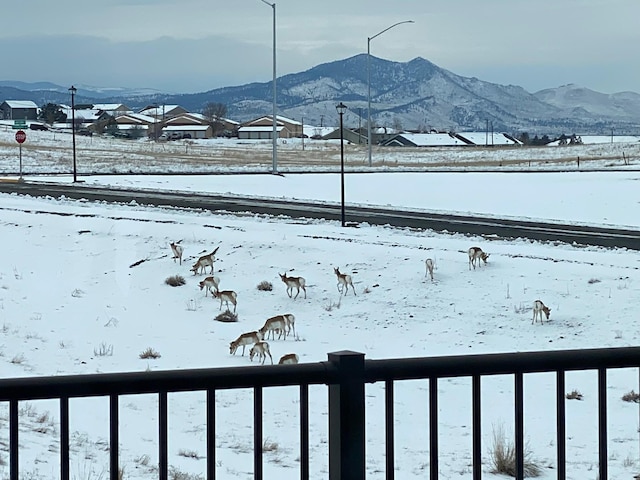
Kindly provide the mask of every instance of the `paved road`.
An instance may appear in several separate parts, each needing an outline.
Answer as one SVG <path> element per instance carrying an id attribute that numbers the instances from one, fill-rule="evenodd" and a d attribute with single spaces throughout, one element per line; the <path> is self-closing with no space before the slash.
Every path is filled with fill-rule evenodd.
<path id="1" fill-rule="evenodd" d="M 535 240 L 563 242 L 640 250 L 640 230 L 635 230 L 537 222 L 489 217 L 428 213 L 417 211 L 378 207 L 361 207 L 347 206 L 346 211 L 347 225 L 356 226 L 360 223 L 426 229 L 505 238 L 527 238 Z M 260 199 L 244 197 L 235 197 L 137 189 L 119 189 L 73 184 L 13 182 L 0 182 L 0 192 L 28 194 L 34 196 L 45 196 L 127 203 L 134 201 L 143 205 L 170 206 L 208 210 L 212 211 L 249 212 L 272 215 L 281 215 L 297 218 L 301 217 L 337 220 L 341 219 L 341 205 L 277 199 Z"/>

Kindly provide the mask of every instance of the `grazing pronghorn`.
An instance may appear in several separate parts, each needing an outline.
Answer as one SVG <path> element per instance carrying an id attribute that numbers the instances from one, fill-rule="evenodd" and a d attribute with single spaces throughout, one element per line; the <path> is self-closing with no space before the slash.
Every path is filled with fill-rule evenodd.
<path id="1" fill-rule="evenodd" d="M 179 242 L 171 242 L 170 245 L 173 255 L 173 260 L 179 259 L 180 266 L 182 263 L 182 259 L 184 248 L 184 247 L 180 244 L 182 240 L 177 241 Z"/>
<path id="2" fill-rule="evenodd" d="M 299 363 L 299 359 L 298 355 L 294 353 L 289 353 L 291 354 L 286 354 L 281 357 L 278 363 L 280 365 L 293 364 L 297 364 Z"/>
<path id="3" fill-rule="evenodd" d="M 469 265 L 469 270 L 471 270 L 471 267 L 476 268 L 476 261 L 480 267 L 482 261 L 486 266 L 487 260 L 490 255 L 482 251 L 481 247 L 472 247 L 468 249 Z"/>
<path id="4" fill-rule="evenodd" d="M 278 331 L 278 340 L 283 336 L 286 341 L 286 336 L 288 335 L 290 327 L 296 319 L 292 314 L 288 314 L 284 315 L 277 315 L 266 320 L 264 326 L 258 330 L 263 338 L 268 340 L 271 333 L 271 338 L 275 340 L 275 332 Z"/>
<path id="5" fill-rule="evenodd" d="M 426 267 L 425 278 L 428 274 L 430 278 L 433 283 L 434 276 L 433 278 L 434 265 L 434 261 L 431 258 L 427 258 L 425 262 Z"/>
<path id="6" fill-rule="evenodd" d="M 215 254 L 220 247 L 217 247 L 214 251 L 207 255 L 201 256 L 193 266 L 192 265 L 191 271 L 194 272 L 194 275 L 200 272 L 206 273 L 206 267 L 211 267 L 211 272 L 213 275 L 214 269 Z"/>
<path id="7" fill-rule="evenodd" d="M 547 320 L 549 320 L 550 314 L 551 309 L 545 305 L 541 300 L 536 300 L 533 305 L 533 317 L 532 324 L 534 324 L 539 316 L 541 324 L 545 323 L 543 322 L 543 312 Z"/>
<path id="8" fill-rule="evenodd" d="M 236 312 L 237 300 L 237 296 L 236 292 L 228 290 L 224 291 L 220 291 L 216 289 L 212 293 L 213 297 L 220 299 L 220 311 L 222 308 L 223 303 L 226 303 L 227 309 L 229 311 L 229 303 L 234 304 L 234 313 Z"/>
<path id="9" fill-rule="evenodd" d="M 302 277 L 287 277 L 286 272 L 283 274 L 279 274 L 281 279 L 287 286 L 287 293 L 290 298 L 292 297 L 292 292 L 295 287 L 297 292 L 294 298 L 295 300 L 299 294 L 301 287 L 304 293 L 306 299 L 306 280 Z"/>
<path id="10" fill-rule="evenodd" d="M 243 347 L 242 355 L 244 355 L 246 345 L 252 345 L 262 341 L 261 335 L 256 331 L 251 332 L 243 333 L 234 341 L 230 342 L 230 354 L 236 355 L 235 354 L 239 346 Z"/>
<path id="11" fill-rule="evenodd" d="M 295 333 L 295 316 L 292 314 L 284 314 L 283 316 L 285 319 L 287 326 L 287 332 L 288 336 L 292 331 L 294 340 L 296 338 Z"/>
<path id="12" fill-rule="evenodd" d="M 339 272 L 339 268 L 334 268 L 334 273 L 336 274 L 338 282 L 337 287 L 340 294 L 344 291 L 345 297 L 348 292 L 348 288 L 350 285 L 353 290 L 354 295 L 356 295 L 355 289 L 353 284 L 351 275 Z"/>
<path id="13" fill-rule="evenodd" d="M 211 292 L 213 297 L 214 291 L 218 291 L 220 281 L 219 277 L 213 276 L 210 276 L 199 282 L 200 291 L 201 290 L 205 289 L 205 296 L 207 296 L 207 292 Z"/>
<path id="14" fill-rule="evenodd" d="M 254 356 L 258 356 L 258 360 L 262 359 L 262 364 L 264 364 L 267 354 L 269 357 L 273 366 L 273 359 L 270 352 L 269 345 L 266 341 L 261 341 L 254 344 L 250 351 L 249 355 L 252 362 Z"/>

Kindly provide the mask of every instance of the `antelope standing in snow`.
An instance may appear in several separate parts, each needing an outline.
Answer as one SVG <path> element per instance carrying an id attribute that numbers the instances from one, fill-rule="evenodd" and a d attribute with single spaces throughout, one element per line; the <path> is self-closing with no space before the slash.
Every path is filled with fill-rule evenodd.
<path id="1" fill-rule="evenodd" d="M 258 361 L 262 358 L 262 364 L 264 364 L 267 354 L 269 357 L 273 366 L 273 359 L 270 352 L 269 345 L 266 341 L 261 341 L 254 344 L 250 351 L 249 355 L 252 362 L 254 356 L 258 356 Z"/>
<path id="2" fill-rule="evenodd" d="M 205 296 L 207 296 L 207 292 L 211 292 L 212 296 L 214 295 L 214 291 L 217 291 L 219 288 L 220 279 L 215 276 L 210 276 L 199 282 L 200 291 L 201 290 L 205 289 Z"/>
<path id="3" fill-rule="evenodd" d="M 299 363 L 299 359 L 298 355 L 294 353 L 290 353 L 290 354 L 283 355 L 280 359 L 278 363 L 279 365 L 292 364 L 297 364 Z"/>
<path id="4" fill-rule="evenodd" d="M 245 350 L 245 345 L 252 345 L 261 341 L 262 341 L 262 336 L 256 331 L 251 332 L 243 333 L 235 340 L 230 343 L 230 354 L 236 355 L 235 354 L 239 346 L 243 347 L 242 355 L 244 356 Z"/>
<path id="5" fill-rule="evenodd" d="M 545 305 L 541 300 L 536 300 L 533 305 L 533 317 L 532 324 L 534 324 L 539 316 L 541 324 L 545 323 L 543 322 L 543 312 L 547 320 L 549 320 L 550 314 L 551 309 Z"/>
<path id="6" fill-rule="evenodd" d="M 425 262 L 426 268 L 425 277 L 428 275 L 430 278 L 433 283 L 434 276 L 433 278 L 434 265 L 434 261 L 431 258 L 427 258 Z"/>
<path id="7" fill-rule="evenodd" d="M 217 247 L 214 251 L 207 255 L 201 256 L 193 266 L 190 270 L 194 272 L 194 275 L 200 272 L 206 273 L 206 267 L 211 267 L 211 274 L 213 274 L 214 270 L 215 253 L 218 251 L 219 247 Z"/>
<path id="8" fill-rule="evenodd" d="M 171 241 L 170 246 L 172 250 L 174 263 L 178 258 L 180 266 L 182 263 L 182 259 L 184 248 L 184 247 L 180 244 L 182 240 L 177 241 L 179 242 L 172 242 Z"/>
<path id="9" fill-rule="evenodd" d="M 234 313 L 236 312 L 237 300 L 237 296 L 236 292 L 228 290 L 224 291 L 213 290 L 212 293 L 213 297 L 220 299 L 220 311 L 222 308 L 223 303 L 226 303 L 227 309 L 229 311 L 229 303 L 234 304 Z"/>
<path id="10" fill-rule="evenodd" d="M 490 255 L 482 251 L 481 247 L 472 247 L 468 249 L 469 265 L 469 270 L 471 270 L 471 267 L 476 268 L 476 262 L 480 266 L 482 261 L 486 266 L 487 260 Z"/>
<path id="11" fill-rule="evenodd" d="M 293 325 L 294 317 L 290 314 L 286 315 L 278 315 L 267 319 L 263 327 L 259 329 L 259 332 L 263 338 L 268 340 L 270 335 L 275 341 L 275 332 L 278 331 L 278 339 L 284 336 L 285 341 L 288 334 L 289 325 Z"/>
<path id="12" fill-rule="evenodd" d="M 279 274 L 282 281 L 286 284 L 287 288 L 287 293 L 290 298 L 292 298 L 292 293 L 294 288 L 298 291 L 297 292 L 294 298 L 295 300 L 299 294 L 301 288 L 304 292 L 305 299 L 306 297 L 306 280 L 302 277 L 287 277 L 286 272 L 283 274 Z"/>
<path id="13" fill-rule="evenodd" d="M 351 275 L 339 272 L 339 268 L 334 268 L 334 273 L 336 274 L 338 282 L 337 287 L 340 294 L 344 291 L 345 297 L 348 292 L 348 288 L 350 285 L 353 290 L 354 295 L 356 295 L 355 289 L 353 284 Z"/>

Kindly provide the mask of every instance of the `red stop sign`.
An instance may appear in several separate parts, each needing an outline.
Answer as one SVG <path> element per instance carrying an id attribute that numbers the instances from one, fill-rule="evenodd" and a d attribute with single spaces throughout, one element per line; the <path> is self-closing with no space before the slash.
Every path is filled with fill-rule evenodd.
<path id="1" fill-rule="evenodd" d="M 26 139 L 26 133 L 22 130 L 18 130 L 15 135 L 15 137 L 16 141 L 20 144 L 24 143 Z"/>

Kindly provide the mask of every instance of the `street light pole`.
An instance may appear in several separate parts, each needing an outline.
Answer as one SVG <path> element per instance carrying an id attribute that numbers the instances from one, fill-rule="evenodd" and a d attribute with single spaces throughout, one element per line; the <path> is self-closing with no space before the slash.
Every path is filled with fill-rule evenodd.
<path id="1" fill-rule="evenodd" d="M 367 72 L 368 94 L 368 156 L 369 166 L 372 167 L 372 143 L 371 120 L 371 70 L 370 65 L 371 61 L 370 48 L 370 41 L 396 26 L 407 23 L 415 23 L 411 20 L 407 20 L 396 23 L 388 27 L 371 37 L 367 37 Z"/>
<path id="2" fill-rule="evenodd" d="M 75 122 L 75 110 L 74 97 L 77 90 L 73 85 L 69 89 L 71 96 L 72 121 L 72 133 L 73 155 L 73 183 L 77 182 L 76 156 L 76 146 L 75 131 L 76 127 Z"/>
<path id="3" fill-rule="evenodd" d="M 277 95 L 276 94 L 276 3 L 271 3 L 265 0 L 260 0 L 264 3 L 272 7 L 273 13 L 273 88 L 272 117 L 273 130 L 272 135 L 273 139 L 272 154 L 272 173 L 277 175 L 277 126 L 276 111 L 277 107 L 276 102 Z"/>
<path id="4" fill-rule="evenodd" d="M 341 164 L 341 223 L 342 227 L 345 227 L 345 198 L 344 175 L 344 146 L 343 123 L 343 116 L 347 108 L 341 101 L 336 107 L 340 120 L 340 142 Z"/>

